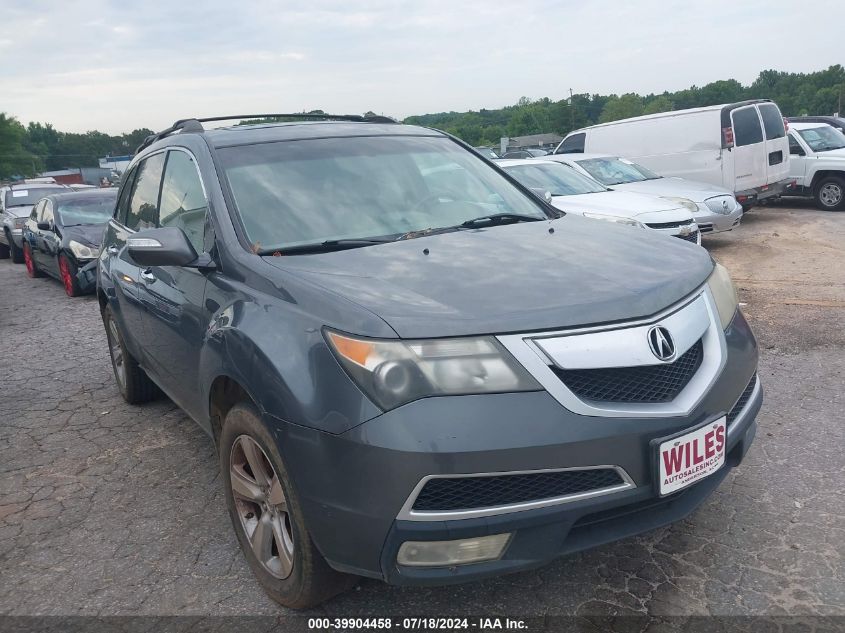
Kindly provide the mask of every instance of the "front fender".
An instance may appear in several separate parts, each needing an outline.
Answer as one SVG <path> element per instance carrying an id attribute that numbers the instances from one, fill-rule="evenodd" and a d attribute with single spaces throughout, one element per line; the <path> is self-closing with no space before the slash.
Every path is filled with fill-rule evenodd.
<path id="1" fill-rule="evenodd" d="M 330 350 L 319 327 L 305 314 L 274 303 L 261 305 L 253 301 L 239 300 L 215 312 L 209 325 L 200 360 L 200 388 L 208 395 L 216 378 L 226 376 L 237 381 L 264 413 L 291 423 L 335 434 L 342 433 L 380 414 L 381 410 L 364 395 L 346 374 Z M 205 420 L 210 420 L 210 402 L 206 397 Z"/>

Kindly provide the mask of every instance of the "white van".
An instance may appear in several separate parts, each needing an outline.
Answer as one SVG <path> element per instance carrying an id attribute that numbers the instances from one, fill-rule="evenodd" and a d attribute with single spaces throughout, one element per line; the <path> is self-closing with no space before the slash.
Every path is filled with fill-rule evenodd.
<path id="1" fill-rule="evenodd" d="M 589 152 L 627 157 L 662 175 L 680 177 L 709 183 L 729 189 L 746 209 L 765 199 L 780 196 L 795 183 L 789 176 L 789 149 L 783 117 L 777 105 L 769 100 L 756 100 L 662 113 L 600 124 L 571 132 L 555 149 L 554 154 Z"/>

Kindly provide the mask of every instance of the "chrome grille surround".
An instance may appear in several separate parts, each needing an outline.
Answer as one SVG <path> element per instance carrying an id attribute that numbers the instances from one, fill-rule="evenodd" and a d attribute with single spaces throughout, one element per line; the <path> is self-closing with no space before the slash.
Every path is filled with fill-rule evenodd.
<path id="1" fill-rule="evenodd" d="M 634 322 L 586 328 L 498 336 L 498 340 L 561 405 L 576 414 L 598 417 L 626 417 L 639 418 L 684 416 L 690 414 L 714 383 L 726 363 L 726 343 L 713 297 L 705 284 L 688 298 L 652 317 Z M 663 325 L 670 331 L 675 341 L 677 355 L 683 354 L 700 339 L 703 346 L 703 357 L 700 367 L 681 392 L 671 402 L 659 403 L 594 402 L 581 399 L 570 390 L 553 371 L 552 367 L 563 369 L 584 369 L 652 365 L 662 363 L 648 350 L 647 333 L 652 325 Z"/>

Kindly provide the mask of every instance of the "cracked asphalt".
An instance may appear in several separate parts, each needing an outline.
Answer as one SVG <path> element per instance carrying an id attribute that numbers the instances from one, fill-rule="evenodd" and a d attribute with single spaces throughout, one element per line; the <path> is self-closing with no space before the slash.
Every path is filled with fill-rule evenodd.
<path id="1" fill-rule="evenodd" d="M 745 461 L 701 508 L 679 524 L 559 560 L 540 570 L 449 588 L 395 588 L 370 579 L 311 613 L 330 616 L 517 614 L 524 616 L 635 614 L 647 615 L 845 615 L 845 455 L 845 396 L 845 213 L 822 213 L 800 203 L 754 210 L 737 231 L 704 240 L 714 257 L 730 268 L 761 345 L 761 375 L 766 393 L 757 438 Z M 227 516 L 212 441 L 167 399 L 137 408 L 123 403 L 115 386 L 95 299 L 69 299 L 53 279 L 27 279 L 23 266 L 0 262 L 0 615 L 279 615 L 285 612 L 263 594 L 242 558 Z"/>

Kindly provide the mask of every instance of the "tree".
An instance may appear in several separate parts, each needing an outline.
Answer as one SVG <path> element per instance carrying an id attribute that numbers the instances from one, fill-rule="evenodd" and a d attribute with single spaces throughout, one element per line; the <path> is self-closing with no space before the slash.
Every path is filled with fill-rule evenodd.
<path id="1" fill-rule="evenodd" d="M 30 151 L 25 148 L 25 144 L 28 140 L 25 128 L 13 117 L 8 116 L 4 113 L 0 113 L 0 179 L 7 179 L 17 176 L 33 176 L 42 168 L 42 161 Z"/>
<path id="2" fill-rule="evenodd" d="M 667 95 L 660 95 L 648 101 L 643 110 L 643 114 L 653 114 L 670 111 L 674 109 L 674 105 Z"/>
<path id="3" fill-rule="evenodd" d="M 608 122 L 633 117 L 639 116 L 643 114 L 643 100 L 638 94 L 628 93 L 619 97 L 612 95 L 605 105 L 599 118 L 599 122 Z"/>

